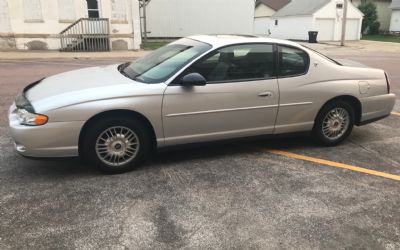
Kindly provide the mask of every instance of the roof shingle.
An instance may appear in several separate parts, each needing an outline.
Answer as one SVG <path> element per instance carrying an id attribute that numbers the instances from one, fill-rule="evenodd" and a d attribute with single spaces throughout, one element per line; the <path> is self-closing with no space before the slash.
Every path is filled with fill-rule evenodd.
<path id="1" fill-rule="evenodd" d="M 276 11 L 280 10 L 282 8 L 290 2 L 292 0 L 257 0 L 256 6 L 260 4 L 263 4 L 271 8 Z"/>
<path id="2" fill-rule="evenodd" d="M 272 16 L 278 17 L 289 16 L 308 15 L 312 15 L 313 14 L 324 6 L 332 0 L 306 0 L 308 1 L 300 0 L 293 0 L 277 12 Z"/>

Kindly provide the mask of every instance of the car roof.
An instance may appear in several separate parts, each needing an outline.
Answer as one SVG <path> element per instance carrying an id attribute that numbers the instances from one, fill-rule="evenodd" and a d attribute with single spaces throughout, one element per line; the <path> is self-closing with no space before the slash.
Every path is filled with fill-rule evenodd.
<path id="1" fill-rule="evenodd" d="M 224 35 L 220 34 L 222 35 L 197 35 L 191 36 L 188 38 L 195 40 L 210 44 L 214 47 L 220 47 L 233 44 L 254 43 L 273 43 L 293 46 L 298 47 L 303 47 L 299 44 L 291 41 L 264 37 L 247 35 Z"/>

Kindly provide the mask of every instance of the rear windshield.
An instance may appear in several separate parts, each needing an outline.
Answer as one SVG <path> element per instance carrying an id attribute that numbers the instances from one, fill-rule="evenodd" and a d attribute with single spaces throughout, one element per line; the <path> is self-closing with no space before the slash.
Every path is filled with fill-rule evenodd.
<path id="1" fill-rule="evenodd" d="M 211 49 L 211 45 L 190 39 L 183 38 L 158 49 L 148 55 L 133 62 L 127 65 L 122 70 L 125 75 L 132 79 L 146 83 L 159 83 L 164 82 L 183 67 L 202 54 Z"/>
<path id="2" fill-rule="evenodd" d="M 322 57 L 335 64 L 342 66 L 342 64 L 335 60 L 319 52 L 304 45 L 300 45 L 314 52 Z"/>

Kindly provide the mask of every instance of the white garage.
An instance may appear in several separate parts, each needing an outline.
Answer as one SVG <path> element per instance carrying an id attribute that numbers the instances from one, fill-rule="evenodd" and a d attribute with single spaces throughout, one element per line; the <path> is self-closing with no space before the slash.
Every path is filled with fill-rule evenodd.
<path id="1" fill-rule="evenodd" d="M 259 35 L 261 36 L 266 35 L 268 34 L 270 29 L 271 19 L 270 17 L 259 17 L 254 19 L 253 34 L 255 35 Z"/>
<path id="2" fill-rule="evenodd" d="M 392 10 L 391 20 L 390 27 L 390 31 L 395 33 L 400 32 L 400 0 L 393 0 L 391 5 L 390 7 Z"/>
<path id="3" fill-rule="evenodd" d="M 358 40 L 360 39 L 359 34 L 360 36 L 359 28 L 361 25 L 360 20 L 358 19 L 349 19 L 347 20 L 346 35 L 346 40 Z"/>
<path id="4" fill-rule="evenodd" d="M 255 5 L 254 1 L 246 0 L 163 0 L 156 0 L 148 2 L 147 11 L 147 24 L 148 36 L 154 38 L 168 38 L 183 37 L 198 34 L 242 34 L 251 35 L 253 32 L 253 25 Z"/>
<path id="5" fill-rule="evenodd" d="M 315 31 L 318 31 L 318 40 L 323 41 L 330 41 L 334 40 L 335 20 L 336 19 L 326 18 L 317 18 L 315 22 Z"/>
<path id="6" fill-rule="evenodd" d="M 308 0 L 306 5 L 303 0 L 292 0 L 291 2 L 274 14 L 271 18 L 271 26 L 270 24 L 271 37 L 299 40 L 308 40 L 308 31 L 318 31 L 318 41 L 339 41 L 341 38 L 344 7 L 344 3 L 343 0 Z M 348 2 L 346 31 L 345 36 L 345 40 L 361 40 L 361 26 L 363 18 L 363 13 L 350 2 Z"/>

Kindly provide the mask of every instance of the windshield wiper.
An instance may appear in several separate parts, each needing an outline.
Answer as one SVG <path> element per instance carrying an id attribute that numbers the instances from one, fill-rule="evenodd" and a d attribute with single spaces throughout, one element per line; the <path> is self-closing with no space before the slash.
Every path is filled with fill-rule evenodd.
<path id="1" fill-rule="evenodd" d="M 126 62 L 126 63 L 121 64 L 118 66 L 118 70 L 121 72 L 122 71 L 127 67 L 129 66 L 130 62 Z"/>
<path id="2" fill-rule="evenodd" d="M 142 80 L 138 78 L 142 75 L 140 74 L 138 74 L 133 77 L 124 70 L 131 64 L 131 62 L 127 62 L 127 63 L 122 64 L 118 66 L 118 70 L 121 74 L 130 79 L 136 81 L 141 82 L 145 82 Z"/>
<path id="3" fill-rule="evenodd" d="M 123 75 L 128 78 L 133 79 L 129 76 L 130 75 L 126 73 L 125 70 L 130 64 L 130 62 L 126 62 L 128 63 L 124 63 L 118 66 L 118 71 Z"/>

